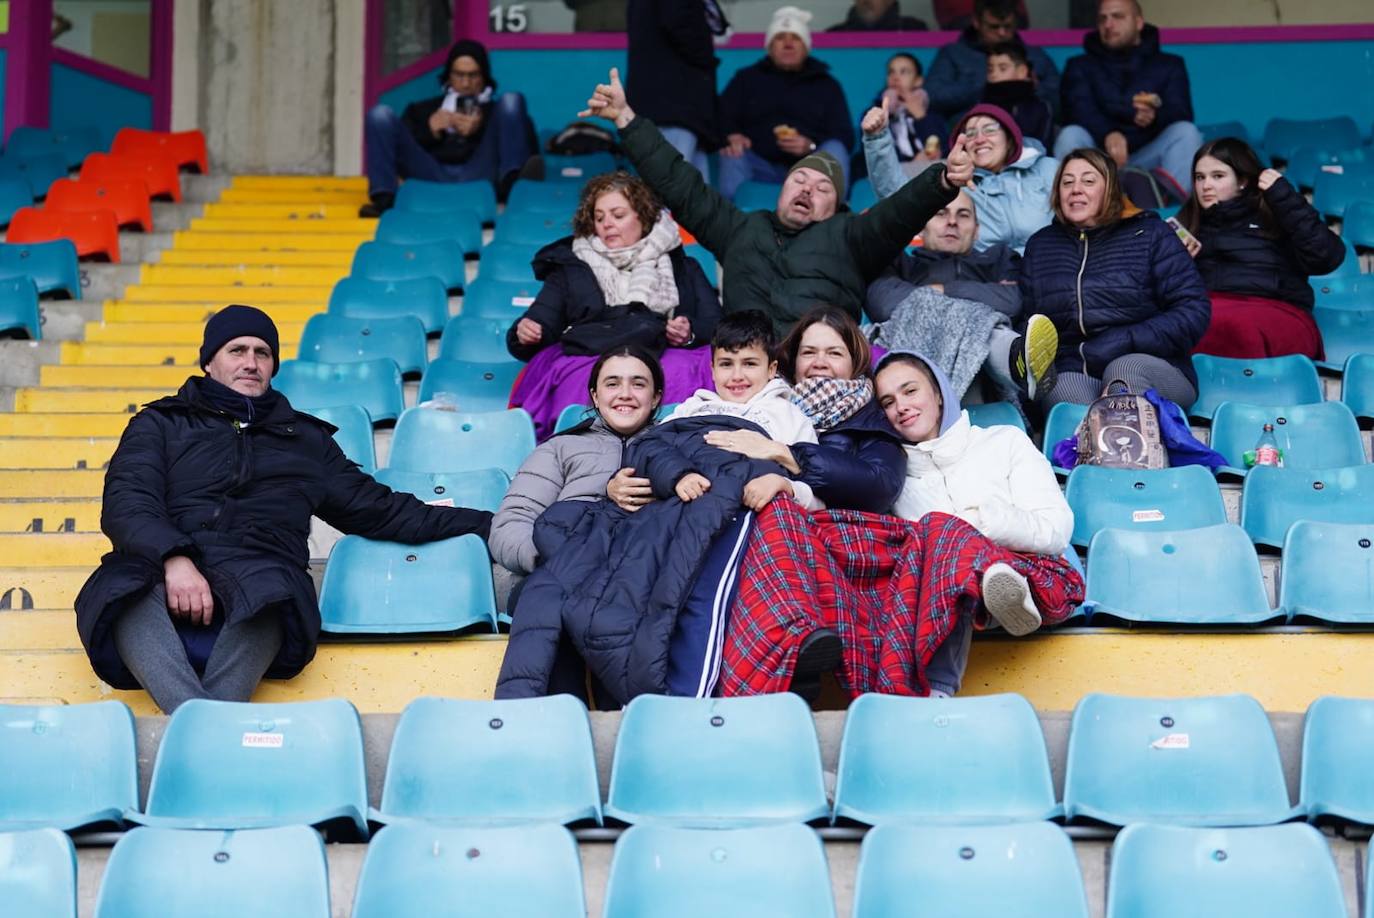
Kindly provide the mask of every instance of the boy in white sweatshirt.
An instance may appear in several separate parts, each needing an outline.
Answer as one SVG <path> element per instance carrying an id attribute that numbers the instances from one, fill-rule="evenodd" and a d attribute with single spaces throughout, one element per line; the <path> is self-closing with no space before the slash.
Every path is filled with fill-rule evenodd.
<path id="1" fill-rule="evenodd" d="M 714 391 L 701 389 L 678 405 L 664 423 L 683 418 L 717 415 L 738 417 L 758 424 L 771 439 L 788 444 L 818 442 L 813 423 L 791 399 L 792 388 L 778 376 L 772 322 L 761 311 L 749 310 L 726 315 L 718 325 L 711 344 Z M 748 481 L 743 493 L 743 504 L 753 510 L 761 510 L 779 493 L 791 494 L 802 506 L 812 510 L 825 508 L 807 484 L 772 473 Z M 698 473 L 687 473 L 675 487 L 677 497 L 689 502 L 709 490 L 710 481 Z"/>

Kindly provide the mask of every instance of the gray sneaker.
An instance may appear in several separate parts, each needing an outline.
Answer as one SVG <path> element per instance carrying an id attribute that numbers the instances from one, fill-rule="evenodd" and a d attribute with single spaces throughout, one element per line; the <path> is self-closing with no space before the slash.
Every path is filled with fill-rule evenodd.
<path id="1" fill-rule="evenodd" d="M 1012 636 L 1023 636 L 1037 630 L 1042 622 L 1041 616 L 1034 605 L 1027 580 L 1006 563 L 998 562 L 988 567 L 982 578 L 982 588 L 983 602 L 989 614 Z"/>

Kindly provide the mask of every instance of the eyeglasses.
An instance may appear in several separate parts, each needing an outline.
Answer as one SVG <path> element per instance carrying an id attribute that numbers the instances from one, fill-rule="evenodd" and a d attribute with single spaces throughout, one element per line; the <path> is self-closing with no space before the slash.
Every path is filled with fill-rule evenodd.
<path id="1" fill-rule="evenodd" d="M 1004 130 L 999 124 L 988 124 L 979 129 L 970 127 L 963 131 L 963 136 L 970 141 L 980 136 L 987 137 L 993 137 L 1000 133 Z"/>
<path id="2" fill-rule="evenodd" d="M 455 69 L 450 71 L 450 77 L 456 80 L 467 82 L 479 80 L 482 78 L 482 70 L 461 70 Z"/>

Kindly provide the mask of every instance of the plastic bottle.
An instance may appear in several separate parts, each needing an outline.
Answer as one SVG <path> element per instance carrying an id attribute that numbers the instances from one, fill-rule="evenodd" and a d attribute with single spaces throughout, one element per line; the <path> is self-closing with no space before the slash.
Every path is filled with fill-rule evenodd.
<path id="1" fill-rule="evenodd" d="M 1263 466 L 1284 467 L 1282 452 L 1278 446 L 1274 433 L 1273 424 L 1265 423 L 1262 434 L 1256 444 L 1254 466 Z"/>

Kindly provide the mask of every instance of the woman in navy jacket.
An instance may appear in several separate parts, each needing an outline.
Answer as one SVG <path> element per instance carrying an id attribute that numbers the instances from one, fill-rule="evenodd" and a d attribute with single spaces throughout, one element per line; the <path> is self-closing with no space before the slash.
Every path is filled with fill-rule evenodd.
<path id="1" fill-rule="evenodd" d="M 1252 148 L 1237 138 L 1224 138 L 1206 143 L 1193 158 L 1193 191 L 1178 217 L 1197 240 L 1189 246 L 1212 302 L 1212 321 L 1196 351 L 1239 359 L 1301 354 L 1320 360 L 1323 354 L 1320 332 L 1311 314 L 1314 298 L 1308 277 L 1336 271 L 1346 256 L 1341 239 L 1325 225 L 1320 215 L 1277 171 L 1262 168 Z"/>
<path id="2" fill-rule="evenodd" d="M 1126 214 L 1114 162 L 1100 151 L 1085 148 L 1071 152 L 1060 165 L 1050 200 L 1056 220 L 1032 236 L 1026 248 L 1021 281 L 1025 311 L 1050 316 L 1059 332 L 1056 384 L 1040 399 L 1046 407 L 1059 402 L 1091 403 L 1111 380 L 1123 380 L 1136 392 L 1153 387 L 1164 397 L 1186 407 L 1196 400 L 1196 379 L 1189 356 L 1207 328 L 1211 305 L 1198 270 L 1174 231 L 1150 210 Z"/>

